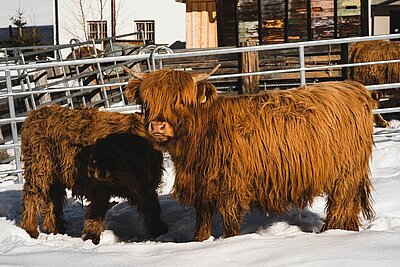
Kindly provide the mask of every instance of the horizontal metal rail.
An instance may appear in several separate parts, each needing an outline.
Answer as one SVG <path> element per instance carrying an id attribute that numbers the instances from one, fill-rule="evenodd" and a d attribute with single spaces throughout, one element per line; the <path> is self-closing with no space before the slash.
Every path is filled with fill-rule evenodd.
<path id="1" fill-rule="evenodd" d="M 85 41 L 80 41 L 68 44 L 50 45 L 28 46 L 23 46 L 15 48 L 11 48 L 6 47 L 0 48 L 0 51 L 7 53 L 7 51 L 12 51 L 16 49 L 23 51 L 26 50 L 35 50 L 24 53 L 25 56 L 29 56 L 43 54 L 51 52 L 58 50 L 67 49 L 74 47 L 88 45 L 92 45 L 93 41 L 97 44 L 104 42 L 111 41 L 116 39 L 120 39 L 126 37 L 135 36 L 139 36 L 142 38 L 139 40 L 145 43 L 143 36 L 143 30 L 138 32 L 128 33 L 126 34 L 115 36 L 98 39 Z M 2 61 L 2 58 L 0 58 L 0 65 Z M 8 59 L 13 59 L 16 57 L 12 57 Z"/>
<path id="2" fill-rule="evenodd" d="M 209 76 L 211 82 L 216 79 L 221 80 L 256 75 L 268 75 L 284 73 L 299 73 L 300 84 L 306 84 L 306 73 L 314 71 L 336 69 L 377 64 L 400 63 L 400 59 L 371 62 L 333 64 L 325 66 L 306 66 L 305 61 L 305 55 L 308 49 L 316 46 L 335 45 L 365 41 L 400 39 L 400 34 L 378 36 L 345 38 L 341 39 L 267 45 L 262 45 L 250 47 L 222 48 L 185 52 L 179 51 L 173 52 L 163 47 L 154 47 L 150 46 L 144 49 L 146 53 L 134 55 L 130 55 L 69 60 L 59 60 L 21 64 L 15 64 L 8 61 L 4 63 L 0 59 L 0 74 L 5 73 L 1 82 L 6 83 L 6 90 L 0 90 L 0 101 L 6 101 L 9 105 L 10 117 L 0 119 L 0 125 L 10 125 L 12 129 L 12 144 L 0 144 L 0 149 L 14 149 L 16 159 L 16 170 L 1 171 L 0 174 L 18 174 L 20 183 L 23 169 L 19 161 L 20 143 L 17 134 L 17 124 L 21 124 L 26 118 L 26 114 L 16 114 L 14 104 L 15 99 L 50 93 L 66 93 L 65 98 L 79 97 L 94 90 L 99 89 L 122 87 L 128 83 L 120 81 L 126 77 L 117 75 L 118 79 L 106 82 L 102 80 L 102 84 L 90 85 L 85 86 L 73 84 L 80 79 L 90 75 L 98 75 L 102 77 L 104 71 L 114 71 L 117 67 L 138 62 L 151 62 L 150 71 L 162 66 L 162 59 L 176 59 L 192 57 L 207 57 L 227 54 L 260 51 L 271 51 L 293 49 L 298 49 L 299 67 L 246 73 L 236 73 Z M 64 77 L 60 76 L 60 80 L 48 82 L 44 85 L 31 88 L 27 90 L 20 86 L 11 86 L 12 82 L 26 79 L 30 85 L 29 77 L 39 71 L 45 70 L 50 68 L 59 68 L 63 70 Z M 73 77 L 66 77 L 65 68 L 79 65 L 94 65 L 102 68 L 84 73 L 78 73 Z M 123 106 L 106 108 L 106 110 L 117 112 L 140 112 L 142 108 L 138 105 L 124 105 Z M 370 90 L 383 90 L 395 88 L 400 88 L 400 83 L 392 83 L 394 84 L 374 85 L 366 86 Z M 393 108 L 377 109 L 372 113 L 385 113 L 400 112 L 400 107 Z M 389 138 L 399 133 L 376 133 L 373 138 Z M 44 47 L 47 49 L 53 49 L 57 50 L 74 47 L 76 44 Z M 93 45 L 93 39 L 86 42 L 80 42 L 79 45 Z M 11 71 L 18 71 L 21 75 L 11 75 Z M 108 100 L 108 95 L 97 103 Z M 95 42 L 105 41 L 110 38 L 104 38 Z M 33 47 L 25 47 L 20 50 L 31 49 Z M 160 61 L 157 67 L 155 61 Z M 104 67 L 100 64 L 109 64 Z"/>
<path id="3" fill-rule="evenodd" d="M 283 50 L 293 48 L 299 48 L 300 45 L 306 47 L 340 44 L 364 41 L 370 41 L 400 38 L 400 34 L 393 34 L 389 35 L 362 37 L 346 38 L 330 40 L 311 41 L 296 43 L 275 44 L 244 47 L 230 48 L 213 49 L 189 52 L 157 54 L 152 55 L 148 54 L 133 55 L 109 57 L 105 58 L 83 59 L 71 60 L 60 62 L 46 62 L 27 64 L 31 68 L 50 68 L 58 66 L 71 66 L 84 64 L 105 63 L 124 61 L 133 61 L 137 60 L 139 61 L 149 59 L 153 56 L 155 60 L 164 59 L 169 59 L 191 57 L 209 56 L 226 54 L 256 51 Z M 12 70 L 25 69 L 28 67 L 21 65 L 11 65 L 7 66 L 0 66 L 0 71 L 7 70 Z"/>

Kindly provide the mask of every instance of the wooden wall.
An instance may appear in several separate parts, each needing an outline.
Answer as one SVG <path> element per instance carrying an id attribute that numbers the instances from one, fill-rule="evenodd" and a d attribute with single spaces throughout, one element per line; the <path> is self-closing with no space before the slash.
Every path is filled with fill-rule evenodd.
<path id="1" fill-rule="evenodd" d="M 187 0 L 186 5 L 186 48 L 199 48 L 216 47 L 218 46 L 217 39 L 217 24 L 216 1 L 214 0 Z"/>
<path id="2" fill-rule="evenodd" d="M 287 40 L 290 42 L 304 41 L 308 40 L 308 26 L 307 15 L 308 17 L 307 0 L 288 0 L 288 13 Z"/>
<path id="3" fill-rule="evenodd" d="M 259 44 L 268 44 L 349 37 L 354 36 L 361 36 L 362 30 L 361 3 L 368 0 L 187 0 L 187 48 L 200 48 L 222 46 L 236 46 L 246 42 L 255 42 Z"/>
<path id="4" fill-rule="evenodd" d="M 236 15 L 237 14 L 236 9 L 236 0 L 230 0 L 228 1 L 224 0 L 217 0 L 217 4 L 218 36 L 218 46 L 236 46 L 237 42 L 236 35 L 237 30 Z"/>
<path id="5" fill-rule="evenodd" d="M 337 0 L 337 5 L 338 27 L 338 37 L 342 38 L 346 37 L 361 36 L 361 2 L 357 0 Z"/>
<path id="6" fill-rule="evenodd" d="M 246 42 L 252 42 L 259 43 L 259 32 L 258 34 L 259 25 L 258 14 L 259 16 L 258 7 L 258 0 L 237 0 L 237 7 L 238 29 L 238 38 L 239 44 Z"/>
<path id="7" fill-rule="evenodd" d="M 261 41 L 263 44 L 270 43 L 283 43 L 285 40 L 285 27 L 284 29 L 285 21 L 285 0 L 271 0 L 267 2 L 265 1 L 260 2 L 261 29 L 260 34 L 261 32 Z"/>
<path id="8" fill-rule="evenodd" d="M 312 19 L 311 22 L 312 34 L 313 40 L 330 39 L 334 38 L 334 22 L 335 24 L 334 15 L 334 1 L 330 0 L 311 0 Z"/>

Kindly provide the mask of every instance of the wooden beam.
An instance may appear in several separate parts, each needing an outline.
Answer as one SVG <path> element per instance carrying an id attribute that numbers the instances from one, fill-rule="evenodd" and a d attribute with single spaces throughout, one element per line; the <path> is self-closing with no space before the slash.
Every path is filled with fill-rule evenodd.
<path id="1" fill-rule="evenodd" d="M 307 36 L 309 41 L 313 40 L 312 28 L 311 13 L 312 12 L 311 5 L 311 0 L 307 0 L 306 2 L 307 8 Z"/>
<path id="2" fill-rule="evenodd" d="M 240 43 L 239 45 L 239 27 L 238 10 L 238 0 L 234 0 L 234 4 L 235 20 L 235 42 L 237 47 L 239 47 Z"/>
<path id="3" fill-rule="evenodd" d="M 398 0 L 388 0 L 384 1 L 380 3 L 375 5 L 376 6 L 382 6 L 389 5 L 395 2 L 400 1 Z"/>
<path id="4" fill-rule="evenodd" d="M 241 56 L 241 60 L 240 65 L 241 68 L 240 73 L 250 73 L 259 71 L 259 60 L 257 51 L 251 51 L 249 52 L 243 52 Z M 239 84 L 241 84 L 241 89 L 240 87 L 239 93 L 252 94 L 259 92 L 259 83 L 260 77 L 257 75 L 253 75 L 251 76 L 245 76 L 240 78 Z M 247 42 L 242 42 L 239 46 L 245 47 L 257 45 L 255 41 L 249 41 Z"/>
<path id="5" fill-rule="evenodd" d="M 338 7 L 337 0 L 333 0 L 334 4 L 334 38 L 338 38 Z"/>
<path id="6" fill-rule="evenodd" d="M 284 42 L 287 43 L 288 41 L 289 23 L 288 25 L 289 18 L 288 20 L 289 12 L 289 0 L 285 0 L 284 6 L 285 10 L 284 21 Z"/>
<path id="7" fill-rule="evenodd" d="M 262 27 L 262 19 L 261 4 L 261 0 L 257 0 L 258 14 L 258 38 L 260 46 L 262 44 L 263 44 Z"/>
<path id="8" fill-rule="evenodd" d="M 368 0 L 360 0 L 361 2 L 361 35 L 364 36 L 368 36 L 369 34 L 369 18 L 370 14 L 368 12 Z"/>

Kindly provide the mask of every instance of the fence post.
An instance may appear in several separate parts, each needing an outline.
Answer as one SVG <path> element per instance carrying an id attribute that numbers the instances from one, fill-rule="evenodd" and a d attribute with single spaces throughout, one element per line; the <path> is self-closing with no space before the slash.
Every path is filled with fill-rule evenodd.
<path id="1" fill-rule="evenodd" d="M 348 52 L 348 43 L 343 43 L 345 44 L 341 44 L 341 60 L 340 64 L 345 64 L 349 63 Z M 348 78 L 348 69 L 347 67 L 343 67 L 342 70 L 342 79 L 344 79 L 344 80 Z"/>
<path id="2" fill-rule="evenodd" d="M 16 120 L 16 116 L 12 86 L 11 79 L 11 75 L 9 70 L 6 70 L 5 72 L 7 89 L 8 97 L 9 110 L 10 114 L 10 119 L 12 120 L 11 125 L 11 130 L 13 142 L 14 145 L 18 144 L 18 132 Z M 17 171 L 18 183 L 22 184 L 23 182 L 22 171 L 22 166 L 20 160 L 20 149 L 19 145 L 14 147 L 14 152 L 15 160 Z"/>
<path id="3" fill-rule="evenodd" d="M 100 90 L 102 93 L 105 101 L 105 105 L 108 109 L 110 106 L 110 104 L 107 93 L 107 89 L 104 87 L 103 86 Z M 104 81 L 103 73 L 101 68 L 101 64 L 96 62 L 97 68 L 99 72 L 100 83 L 103 85 L 105 84 Z M 92 38 L 92 43 L 93 51 L 95 58 L 99 58 L 99 56 L 97 52 L 95 40 L 93 39 Z"/>
<path id="4" fill-rule="evenodd" d="M 123 104 L 127 104 L 127 101 L 125 99 L 123 89 L 121 85 L 118 85 L 121 98 L 121 100 Z M 114 61 L 114 68 L 116 75 L 118 81 L 120 81 L 120 77 L 119 72 L 120 67 L 118 66 L 116 61 Z M 115 57 L 114 45 L 112 40 L 114 39 L 110 38 L 109 42 L 112 55 L 112 57 Z M 121 47 L 122 52 L 120 53 L 123 54 L 123 49 Z M 103 56 L 107 56 L 105 54 L 105 52 Z"/>
<path id="5" fill-rule="evenodd" d="M 62 66 L 61 68 L 63 75 L 63 79 L 64 87 L 66 88 L 70 87 L 67 76 L 66 66 Z M 67 97 L 67 101 L 71 108 L 72 110 L 74 107 L 73 101 L 72 99 L 70 90 L 66 90 L 65 93 L 65 94 Z M 63 60 L 61 49 L 57 51 L 59 56 L 60 62 L 64 61 Z M 86 104 L 84 97 L 82 97 L 82 99 L 85 106 Z M 74 54 L 74 51 L 73 52 Z"/>
<path id="6" fill-rule="evenodd" d="M 248 52 L 243 52 L 241 56 L 240 67 L 240 73 L 250 73 L 259 71 L 259 60 L 257 51 L 252 51 Z M 240 91 L 241 93 L 250 94 L 259 93 L 259 79 L 260 81 L 259 75 L 251 75 L 249 76 L 242 76 L 240 79 L 241 88 Z M 254 41 L 248 41 L 246 42 L 241 42 L 240 45 L 242 47 L 256 46 L 258 44 Z"/>
<path id="7" fill-rule="evenodd" d="M 305 46 L 301 45 L 299 47 L 299 52 L 300 70 L 300 75 L 301 85 L 305 85 L 306 84 L 306 80 L 305 63 L 305 58 L 304 47 Z"/>
<path id="8" fill-rule="evenodd" d="M 23 77 L 23 75 L 27 75 L 24 77 L 25 78 L 20 80 L 20 85 L 22 90 L 26 92 L 25 85 L 23 81 L 24 79 L 29 92 L 33 91 L 32 90 L 30 82 L 28 69 L 23 69 L 22 71 L 17 69 L 18 77 Z M 17 48 L 17 49 L 14 50 L 14 56 L 19 58 L 15 61 L 19 65 L 24 65 L 26 64 L 25 60 L 24 55 L 21 50 Z M 32 105 L 32 109 L 36 109 L 36 105 L 34 96 L 35 95 L 31 94 L 29 95 L 31 102 L 31 107 L 29 104 L 29 100 L 26 98 L 24 99 L 26 107 L 26 109 L 29 113 L 30 110 Z"/>

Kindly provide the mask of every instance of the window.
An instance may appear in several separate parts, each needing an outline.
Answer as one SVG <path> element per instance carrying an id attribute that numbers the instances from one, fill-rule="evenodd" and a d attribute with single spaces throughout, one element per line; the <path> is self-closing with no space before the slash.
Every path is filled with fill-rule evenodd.
<path id="1" fill-rule="evenodd" d="M 91 39 L 97 39 L 106 38 L 107 36 L 107 21 L 89 21 L 87 22 L 88 30 L 88 38 Z"/>
<path id="2" fill-rule="evenodd" d="M 154 28 L 155 30 L 155 25 L 154 20 L 137 20 L 139 21 L 134 21 L 135 27 L 135 31 L 138 31 L 143 30 L 144 32 L 144 39 L 149 42 L 154 43 L 155 39 L 155 33 Z M 138 35 L 137 34 L 137 39 L 139 40 L 143 39 Z"/>

